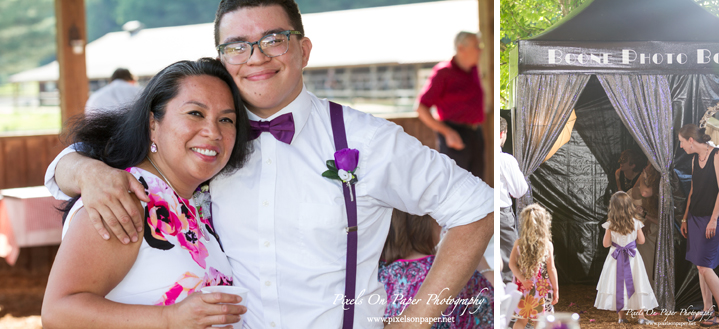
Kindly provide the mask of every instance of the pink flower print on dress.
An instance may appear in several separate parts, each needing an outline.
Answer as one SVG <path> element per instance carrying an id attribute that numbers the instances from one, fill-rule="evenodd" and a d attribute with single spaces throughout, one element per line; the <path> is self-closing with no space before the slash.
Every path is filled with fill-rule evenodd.
<path id="1" fill-rule="evenodd" d="M 177 235 L 178 242 L 183 249 L 188 250 L 194 261 L 203 268 L 206 268 L 206 264 L 205 260 L 209 255 L 208 251 L 200 239 L 202 235 L 194 215 L 195 210 L 193 206 L 188 206 L 180 205 L 178 211 L 180 215 L 178 218 L 181 224 L 180 231 Z"/>
<path id="2" fill-rule="evenodd" d="M 202 280 L 196 275 L 190 272 L 187 272 L 173 285 L 170 288 L 155 305 L 171 305 L 185 298 L 199 289 L 203 287 L 212 286 L 218 286 L 222 285 L 229 286 L 233 286 L 233 281 L 231 276 L 227 276 L 210 266 L 209 272 L 206 272 Z"/>
<path id="3" fill-rule="evenodd" d="M 203 282 L 204 281 L 194 274 L 190 272 L 186 272 L 163 296 L 155 305 L 171 305 L 185 298 L 196 291 L 199 286 L 200 288 Z"/>
<path id="4" fill-rule="evenodd" d="M 151 193 L 149 194 L 150 202 L 146 205 L 149 212 L 148 224 L 152 230 L 151 231 L 152 236 L 156 239 L 166 241 L 165 235 L 176 235 L 180 226 L 180 222 L 175 213 L 170 207 L 170 205 L 160 196 Z"/>
<path id="5" fill-rule="evenodd" d="M 204 287 L 211 286 L 233 286 L 233 281 L 232 276 L 225 276 L 224 274 L 210 266 L 209 273 L 205 272 L 204 283 Z"/>
<path id="6" fill-rule="evenodd" d="M 199 237 L 198 231 L 189 230 L 177 235 L 178 241 L 181 247 L 189 252 L 193 259 L 197 264 L 203 268 L 206 268 L 206 264 L 205 260 L 209 255 L 209 254 L 204 244 L 200 242 Z"/>

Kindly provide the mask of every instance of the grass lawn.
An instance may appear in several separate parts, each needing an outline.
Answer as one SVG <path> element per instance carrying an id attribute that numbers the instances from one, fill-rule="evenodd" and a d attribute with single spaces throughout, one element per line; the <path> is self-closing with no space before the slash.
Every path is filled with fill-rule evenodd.
<path id="1" fill-rule="evenodd" d="M 22 83 L 18 84 L 8 83 L 0 85 L 0 96 L 11 97 L 16 94 L 23 96 L 36 96 L 39 91 L 39 84 L 36 82 L 32 83 Z"/>
<path id="2" fill-rule="evenodd" d="M 25 110 L 6 112 L 0 112 L 0 133 L 10 132 L 25 131 L 55 130 L 59 131 L 61 127 L 61 119 L 59 109 L 54 110 L 50 109 L 32 110 L 23 111 Z"/>

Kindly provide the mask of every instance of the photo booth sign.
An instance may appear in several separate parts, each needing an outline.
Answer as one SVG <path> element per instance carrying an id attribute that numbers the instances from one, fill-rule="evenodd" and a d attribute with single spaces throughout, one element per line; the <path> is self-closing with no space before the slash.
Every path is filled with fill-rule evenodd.
<path id="1" fill-rule="evenodd" d="M 519 43 L 519 55 L 517 59 L 519 73 L 524 74 L 567 73 L 609 73 L 618 74 L 627 73 L 650 74 L 714 74 L 719 73 L 719 43 L 671 42 L 656 41 L 634 42 L 602 42 L 531 41 L 527 40 Z"/>

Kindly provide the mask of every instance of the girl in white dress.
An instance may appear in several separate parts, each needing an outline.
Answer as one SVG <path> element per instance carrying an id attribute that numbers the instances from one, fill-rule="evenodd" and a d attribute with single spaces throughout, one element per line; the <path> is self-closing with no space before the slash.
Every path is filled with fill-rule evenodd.
<path id="1" fill-rule="evenodd" d="M 620 191 L 612 196 L 609 207 L 608 221 L 602 225 L 606 230 L 603 242 L 604 247 L 611 247 L 603 268 L 597 287 L 597 295 L 594 306 L 599 309 L 618 311 L 619 323 L 627 323 L 625 311 L 629 310 L 638 311 L 638 324 L 650 324 L 654 322 L 645 318 L 643 313 L 658 306 L 658 304 L 649 281 L 642 258 L 636 249 L 636 245 L 645 243 L 645 238 L 641 229 L 644 225 L 634 218 L 635 208 L 629 195 Z"/>

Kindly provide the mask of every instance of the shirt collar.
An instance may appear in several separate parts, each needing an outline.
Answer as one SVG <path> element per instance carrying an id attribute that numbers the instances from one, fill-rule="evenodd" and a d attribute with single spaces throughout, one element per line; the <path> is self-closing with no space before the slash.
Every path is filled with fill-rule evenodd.
<path id="1" fill-rule="evenodd" d="M 294 142 L 309 118 L 312 103 L 310 95 L 304 84 L 302 90 L 298 96 L 289 104 L 287 106 L 271 116 L 265 119 L 261 118 L 245 108 L 249 119 L 253 121 L 269 121 L 281 115 L 288 113 L 292 113 L 295 127 L 295 132 L 292 139 L 291 144 Z"/>
<path id="2" fill-rule="evenodd" d="M 465 74 L 471 74 L 474 72 L 476 75 L 477 65 L 472 66 L 472 67 L 469 72 L 464 71 L 456 62 L 456 56 L 453 56 L 451 61 L 451 67 L 455 70 L 456 70 Z"/>

